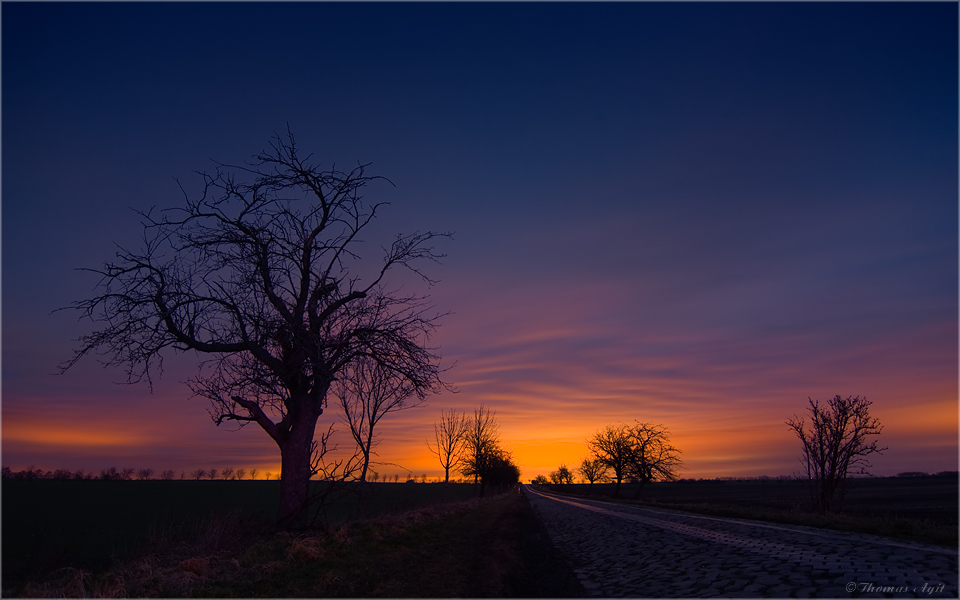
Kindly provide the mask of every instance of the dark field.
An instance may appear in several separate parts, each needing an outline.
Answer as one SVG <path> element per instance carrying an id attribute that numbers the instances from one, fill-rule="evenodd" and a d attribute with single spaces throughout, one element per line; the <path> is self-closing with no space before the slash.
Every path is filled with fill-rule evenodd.
<path id="1" fill-rule="evenodd" d="M 548 539 L 523 496 L 513 493 L 476 502 L 471 484 L 371 484 L 329 503 L 318 521 L 326 526 L 300 537 L 270 532 L 279 494 L 277 481 L 102 481 L 4 480 L 2 486 L 2 595 L 22 595 L 27 581 L 42 584 L 32 592 L 47 595 L 334 597 L 582 596 L 570 570 L 555 556 Z M 705 513 L 864 532 L 955 546 L 957 542 L 958 478 L 928 477 L 854 480 L 842 515 L 816 515 L 805 511 L 806 491 L 801 481 L 696 481 L 648 484 L 638 502 Z M 612 495 L 613 485 L 593 485 L 591 498 Z M 578 495 L 586 494 L 587 485 L 570 485 L 556 491 Z M 637 487 L 624 484 L 619 501 L 631 501 Z M 190 570 L 195 562 L 202 576 L 194 576 Z M 396 517 L 410 510 L 413 516 Z"/>
<path id="2" fill-rule="evenodd" d="M 29 581 L 42 579 L 55 570 L 68 566 L 96 572 L 109 568 L 115 561 L 163 548 L 164 544 L 210 535 L 210 531 L 239 530 L 255 535 L 269 530 L 277 511 L 279 495 L 279 481 L 176 481 L 18 480 L 4 479 L 2 483 L 2 585 L 3 595 Z M 351 520 L 398 513 L 417 508 L 470 498 L 475 494 L 472 486 L 464 484 L 382 484 L 368 484 L 360 490 L 341 495 L 326 506 L 318 517 L 317 524 L 333 527 Z"/>
<path id="3" fill-rule="evenodd" d="M 128 560 L 114 563 L 108 571 L 91 572 L 70 568 L 61 569 L 17 589 L 5 585 L 4 594 L 32 597 L 357 597 L 583 597 L 585 591 L 554 548 L 525 496 L 513 490 L 480 499 L 437 502 L 413 511 L 360 520 L 339 527 L 298 533 L 277 532 L 251 537 L 225 536 L 227 543 L 203 543 L 172 546 L 167 552 L 146 552 Z M 384 496 L 399 497 L 409 492 L 396 488 L 384 491 Z"/>
<path id="4" fill-rule="evenodd" d="M 841 515 L 810 515 L 806 483 L 800 480 L 692 481 L 650 483 L 644 487 L 639 500 L 635 500 L 636 485 L 622 484 L 618 500 L 633 501 L 669 508 L 679 508 L 715 515 L 758 519 L 863 532 L 954 546 L 958 539 L 958 479 L 954 476 L 865 478 L 851 480 Z M 591 496 L 609 499 L 613 495 L 614 484 L 594 484 Z M 560 488 L 549 486 L 557 491 L 585 496 L 588 487 L 585 483 Z"/>

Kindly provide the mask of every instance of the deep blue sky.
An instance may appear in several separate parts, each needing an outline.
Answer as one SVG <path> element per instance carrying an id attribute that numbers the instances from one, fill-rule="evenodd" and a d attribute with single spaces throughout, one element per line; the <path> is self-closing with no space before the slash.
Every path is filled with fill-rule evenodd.
<path id="1" fill-rule="evenodd" d="M 422 458 L 404 440 L 419 441 L 443 406 L 470 408 L 484 401 L 498 409 L 526 470 L 543 469 L 541 453 L 576 461 L 583 437 L 610 421 L 639 419 L 664 422 L 686 443 L 691 474 L 790 473 L 795 452 L 782 421 L 802 409 L 807 396 L 868 395 L 891 438 L 887 471 L 956 468 L 957 336 L 957 3 L 287 4 L 3 3 L 3 383 L 4 463 L 51 463 L 70 453 L 99 468 L 116 451 L 163 463 L 192 465 L 190 453 L 97 445 L 95 435 L 70 447 L 28 442 L 36 428 L 78 428 L 108 437 L 122 430 L 149 439 L 191 434 L 210 463 L 273 461 L 265 434 L 243 431 L 250 454 L 204 419 L 204 407 L 170 377 L 169 387 L 155 393 L 113 385 L 123 374 L 85 365 L 64 376 L 49 376 L 87 326 L 52 310 L 90 294 L 96 279 L 73 270 L 111 258 L 114 243 L 136 244 L 136 210 L 178 203 L 177 177 L 189 193 L 200 190 L 193 171 L 246 160 L 289 124 L 301 146 L 326 164 L 368 163 L 397 186 L 374 185 L 369 196 L 393 203 L 379 231 L 448 230 L 456 232 L 433 294 L 439 309 L 453 311 L 439 337 L 462 391 L 398 418 L 383 450 L 419 466 Z M 184 417 L 145 426 L 161 398 Z M 713 450 L 718 435 L 734 450 L 717 459 Z M 923 426 L 936 421 L 935 451 Z"/>

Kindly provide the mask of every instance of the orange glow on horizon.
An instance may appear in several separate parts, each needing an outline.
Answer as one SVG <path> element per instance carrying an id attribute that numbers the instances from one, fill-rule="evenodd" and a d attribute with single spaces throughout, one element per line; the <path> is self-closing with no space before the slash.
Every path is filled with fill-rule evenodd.
<path id="1" fill-rule="evenodd" d="M 41 426 L 37 424 L 32 424 L 8 429 L 4 434 L 4 442 L 24 444 L 32 444 L 73 447 L 96 446 L 131 446 L 140 445 L 144 442 L 135 435 L 128 432 L 116 432 L 81 431 L 75 428 L 66 428 L 62 426 L 52 427 Z"/>
<path id="2" fill-rule="evenodd" d="M 562 462 L 573 470 L 587 454 L 585 439 L 605 425 L 638 420 L 666 425 L 685 462 L 680 477 L 788 475 L 797 471 L 797 442 L 783 422 L 795 414 L 806 415 L 807 396 L 822 400 L 848 390 L 874 401 L 871 413 L 885 425 L 880 441 L 891 449 L 873 461 L 878 472 L 957 470 L 958 399 L 956 378 L 930 378 L 923 369 L 899 368 L 898 355 L 887 346 L 875 344 L 800 361 L 780 357 L 793 346 L 810 342 L 806 336 L 790 335 L 778 340 L 744 343 L 728 340 L 725 332 L 689 332 L 672 337 L 653 331 L 648 341 L 619 336 L 615 330 L 591 329 L 556 306 L 522 324 L 500 321 L 486 333 L 479 319 L 462 321 L 447 334 L 473 340 L 469 351 L 448 338 L 440 343 L 451 346 L 449 360 L 459 363 L 448 377 L 461 391 L 429 398 L 421 407 L 388 414 L 378 426 L 373 469 L 383 475 L 441 477 L 443 469 L 425 446 L 441 410 L 450 408 L 469 413 L 482 404 L 496 412 L 502 441 L 521 468 L 524 481 L 556 469 Z M 5 465 L 14 468 L 43 463 L 45 468 L 77 468 L 64 462 L 82 461 L 86 468 L 107 468 L 121 459 L 159 470 L 233 467 L 277 472 L 280 453 L 272 440 L 254 424 L 235 432 L 236 425 L 213 426 L 203 401 L 190 398 L 181 385 L 167 380 L 166 387 L 153 393 L 135 386 L 109 399 L 76 395 L 54 402 L 32 399 L 30 409 L 3 409 L 3 445 Z M 915 333 L 916 342 L 903 350 L 912 364 L 925 365 L 943 351 L 922 346 L 925 330 Z M 353 447 L 341 424 L 335 439 L 341 454 Z M 339 420 L 332 405 L 317 424 L 320 431 Z M 683 350 L 661 354 L 642 350 L 645 342 Z M 600 340 L 582 347 L 576 337 L 590 334 Z M 551 318 L 575 321 L 562 328 L 548 326 Z M 746 353 L 739 362 L 724 362 L 732 351 Z M 519 321 L 528 316 L 519 308 L 513 308 Z"/>

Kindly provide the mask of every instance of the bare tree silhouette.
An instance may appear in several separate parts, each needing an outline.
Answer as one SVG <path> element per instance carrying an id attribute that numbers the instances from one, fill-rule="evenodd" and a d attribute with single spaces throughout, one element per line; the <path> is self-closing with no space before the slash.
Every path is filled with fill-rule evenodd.
<path id="1" fill-rule="evenodd" d="M 565 464 L 561 463 L 558 468 L 558 469 L 550 473 L 550 478 L 551 482 L 557 485 L 573 484 L 573 475 L 569 468 Z"/>
<path id="2" fill-rule="evenodd" d="M 614 493 L 615 498 L 619 494 L 621 484 L 624 478 L 636 481 L 640 484 L 636 493 L 638 497 L 646 482 L 675 479 L 682 462 L 679 457 L 680 451 L 669 443 L 669 431 L 662 425 L 637 422 L 633 427 L 623 424 L 609 425 L 595 433 L 587 442 L 587 446 L 594 456 L 603 466 L 612 470 L 617 484 Z"/>
<path id="3" fill-rule="evenodd" d="M 598 481 L 604 481 L 607 477 L 608 466 L 603 461 L 597 458 L 584 457 L 577 468 L 577 472 L 586 480 L 589 482 L 588 491 L 588 495 L 591 493 L 593 484 Z"/>
<path id="4" fill-rule="evenodd" d="M 878 448 L 876 440 L 867 441 L 867 437 L 879 435 L 883 429 L 880 420 L 870 417 L 869 410 L 872 402 L 858 396 L 842 397 L 838 394 L 823 406 L 818 401 L 808 398 L 811 421 L 808 430 L 803 418 L 795 416 L 785 422 L 803 443 L 801 461 L 804 466 L 814 507 L 822 513 L 832 510 L 841 510 L 846 490 L 846 481 L 849 474 L 864 474 L 870 465 L 867 456 L 882 452 L 888 448 Z"/>
<path id="5" fill-rule="evenodd" d="M 461 473 L 466 476 L 473 476 L 475 485 L 480 484 L 479 496 L 483 496 L 485 491 L 484 476 L 491 467 L 500 449 L 499 426 L 494 413 L 482 405 L 474 411 L 473 419 L 468 419 L 468 425 L 465 435 L 465 450 L 461 464 Z"/>
<path id="6" fill-rule="evenodd" d="M 639 485 L 635 496 L 639 496 L 645 484 L 654 481 L 668 481 L 676 479 L 678 472 L 682 465 L 680 457 L 680 451 L 671 444 L 669 438 L 669 432 L 664 425 L 637 422 L 633 427 L 628 428 L 632 449 L 630 460 L 628 464 L 628 476 L 638 481 Z"/>
<path id="7" fill-rule="evenodd" d="M 628 469 L 633 455 L 633 446 L 628 426 L 622 424 L 610 425 L 596 432 L 586 442 L 587 447 L 596 458 L 613 471 L 616 484 L 614 496 L 618 497 L 622 481 L 628 473 Z"/>
<path id="8" fill-rule="evenodd" d="M 143 213 L 143 242 L 139 251 L 119 250 L 116 260 L 95 271 L 101 276 L 99 295 L 71 305 L 102 328 L 82 337 L 73 358 L 61 366 L 64 371 L 90 352 L 100 354 L 108 365 L 126 366 L 127 382 L 147 381 L 162 368 L 162 357 L 168 349 L 205 356 L 197 375 L 188 383 L 194 393 L 211 401 L 214 422 L 256 423 L 277 443 L 281 456 L 280 523 L 289 526 L 301 521 L 308 499 L 315 428 L 334 380 L 358 359 L 369 359 L 401 381 L 420 398 L 443 388 L 438 354 L 426 344 L 438 321 L 424 295 L 402 295 L 384 287 L 388 273 L 402 267 L 432 284 L 419 268 L 420 263 L 440 259 L 432 245 L 441 233 L 423 232 L 397 236 L 385 249 L 378 266 L 359 259 L 359 236 L 384 205 L 364 203 L 360 191 L 377 178 L 366 175 L 364 164 L 349 171 L 322 170 L 300 155 L 290 132 L 244 167 L 218 164 L 214 174 L 202 173 L 203 193 L 194 199 L 185 194 L 181 208 Z"/>
<path id="9" fill-rule="evenodd" d="M 442 411 L 440 421 L 434 424 L 434 440 L 435 446 L 431 446 L 430 441 L 426 442 L 429 451 L 437 456 L 445 472 L 444 482 L 449 483 L 450 470 L 458 467 L 463 459 L 466 448 L 466 436 L 469 426 L 469 420 L 466 414 L 459 413 L 452 409 L 448 411 Z"/>
<path id="10" fill-rule="evenodd" d="M 482 405 L 474 411 L 473 419 L 467 419 L 468 425 L 465 436 L 465 447 L 460 464 L 460 474 L 473 477 L 475 486 L 479 483 L 478 495 L 482 497 L 490 486 L 501 490 L 519 481 L 520 470 L 514 462 L 511 453 L 502 446 L 499 436 L 499 426 L 494 413 Z"/>
<path id="11" fill-rule="evenodd" d="M 416 396 L 414 387 L 403 377 L 369 357 L 359 357 L 344 369 L 330 390 L 337 399 L 342 410 L 341 416 L 348 428 L 362 455 L 362 464 L 359 477 L 359 481 L 366 481 L 373 447 L 378 443 L 374 431 L 380 420 L 390 412 L 419 406 L 425 398 Z"/>

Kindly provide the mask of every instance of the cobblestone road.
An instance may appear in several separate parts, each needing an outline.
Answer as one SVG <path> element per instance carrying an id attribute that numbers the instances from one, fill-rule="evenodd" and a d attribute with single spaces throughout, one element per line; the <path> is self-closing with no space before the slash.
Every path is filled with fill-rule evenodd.
<path id="1" fill-rule="evenodd" d="M 603 597 L 784 597 L 958 597 L 958 550 L 867 535 L 795 526 L 695 515 L 681 512 L 555 496 L 524 486 L 524 490 L 557 547 L 574 569 L 588 595 Z"/>

